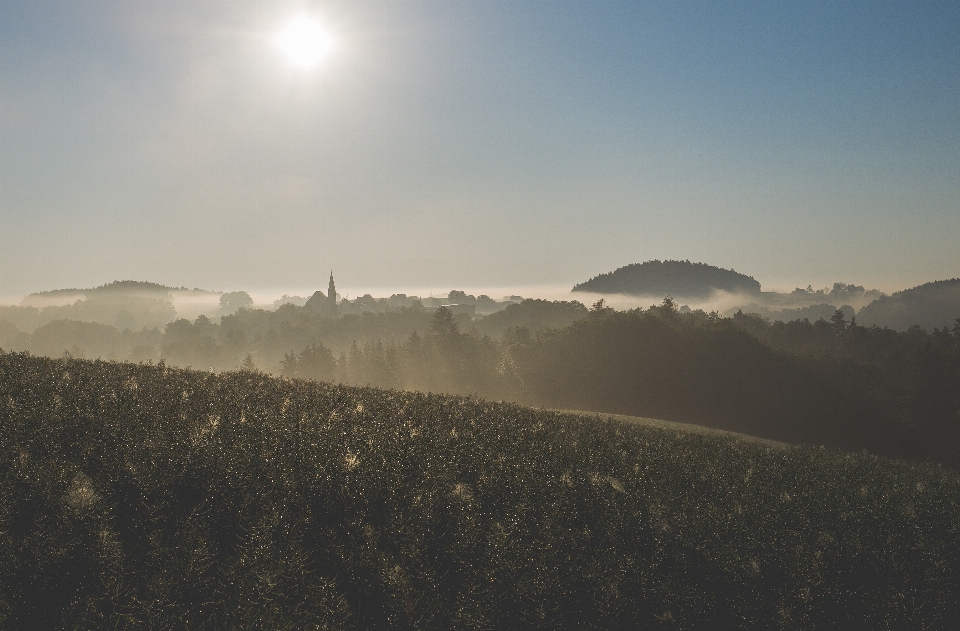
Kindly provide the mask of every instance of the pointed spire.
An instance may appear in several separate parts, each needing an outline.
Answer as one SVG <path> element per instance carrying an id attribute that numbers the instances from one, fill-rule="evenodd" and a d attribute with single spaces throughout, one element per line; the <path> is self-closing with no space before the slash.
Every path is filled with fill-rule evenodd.
<path id="1" fill-rule="evenodd" d="M 336 311 L 337 301 L 337 297 L 335 284 L 333 274 L 331 269 L 328 290 L 328 302 L 331 307 Z"/>

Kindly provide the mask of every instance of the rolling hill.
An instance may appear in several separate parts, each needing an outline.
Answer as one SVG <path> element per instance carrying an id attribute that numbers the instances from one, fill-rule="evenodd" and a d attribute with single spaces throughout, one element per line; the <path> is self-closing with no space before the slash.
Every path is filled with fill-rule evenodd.
<path id="1" fill-rule="evenodd" d="M 781 446 L 643 421 L 554 412 L 483 400 L 271 378 L 253 371 L 216 374 L 158 366 L 0 355 L 0 624 L 5 628 L 371 629 L 532 628 L 913 628 L 948 629 L 960 616 L 960 475 L 937 468 L 821 449 Z"/>
<path id="2" fill-rule="evenodd" d="M 878 298 L 857 312 L 857 318 L 860 324 L 867 326 L 875 325 L 905 331 L 915 324 L 930 331 L 936 328 L 952 328 L 960 318 L 960 278 L 947 280 L 935 281 Z"/>
<path id="3" fill-rule="evenodd" d="M 715 291 L 755 294 L 760 293 L 760 283 L 751 277 L 736 272 L 701 263 L 669 260 L 663 261 L 654 260 L 643 263 L 627 265 L 608 273 L 601 274 L 573 287 L 573 291 L 606 294 L 621 294 L 663 297 L 668 295 L 677 298 L 706 300 Z"/>

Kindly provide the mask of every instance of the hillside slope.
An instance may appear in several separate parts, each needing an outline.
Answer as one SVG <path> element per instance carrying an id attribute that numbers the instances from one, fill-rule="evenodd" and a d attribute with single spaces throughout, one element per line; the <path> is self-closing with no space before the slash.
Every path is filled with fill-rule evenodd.
<path id="1" fill-rule="evenodd" d="M 931 331 L 935 328 L 950 328 L 958 324 L 960 317 L 960 278 L 931 282 L 879 298 L 862 308 L 856 315 L 860 324 L 866 326 L 877 325 L 904 332 L 914 324 Z"/>
<path id="2" fill-rule="evenodd" d="M 38 358 L 0 353 L 0 624 L 5 628 L 371 629 L 528 628 L 948 628 L 960 615 L 960 476 L 943 470 L 818 449 L 780 448 L 745 440 L 462 398 L 275 379 L 249 372 L 214 374 L 155 366 Z"/>

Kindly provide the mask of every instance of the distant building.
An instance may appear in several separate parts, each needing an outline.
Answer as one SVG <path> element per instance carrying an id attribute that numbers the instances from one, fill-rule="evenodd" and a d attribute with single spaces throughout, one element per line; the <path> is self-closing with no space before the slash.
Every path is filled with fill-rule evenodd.
<path id="1" fill-rule="evenodd" d="M 327 295 L 328 304 L 333 313 L 336 314 L 337 310 L 337 296 L 333 274 L 331 269 L 328 286 L 328 297 Z"/>
<path id="2" fill-rule="evenodd" d="M 318 290 L 309 298 L 304 306 L 304 310 L 310 312 L 329 316 L 334 318 L 338 316 L 338 312 L 336 288 L 332 271 L 331 270 L 328 286 L 328 291 L 326 296 L 322 291 Z"/>

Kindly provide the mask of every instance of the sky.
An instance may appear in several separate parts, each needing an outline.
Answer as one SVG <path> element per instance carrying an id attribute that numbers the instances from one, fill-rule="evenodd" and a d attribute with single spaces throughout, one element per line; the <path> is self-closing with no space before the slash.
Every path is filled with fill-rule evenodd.
<path id="1" fill-rule="evenodd" d="M 0 300 L 49 289 L 96 286 L 122 278 L 218 290 L 259 292 L 324 289 L 332 269 L 340 291 L 509 287 L 512 294 L 527 288 L 566 287 L 630 263 L 669 258 L 708 263 L 753 276 L 768 290 L 849 282 L 890 291 L 960 275 L 960 2 L 686 2 L 522 0 L 353 0 L 342 2 L 207 0 L 4 0 L 0 5 Z M 322 23 L 330 44 L 317 66 L 292 64 L 277 44 L 277 33 L 302 14 Z"/>

